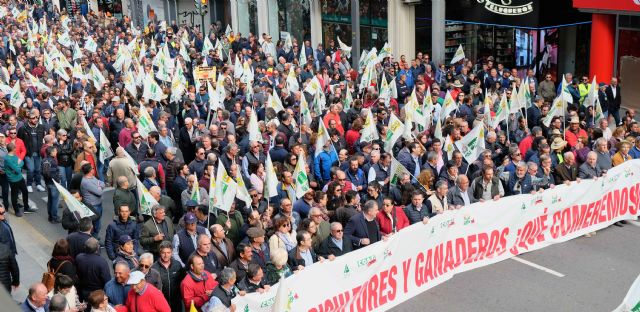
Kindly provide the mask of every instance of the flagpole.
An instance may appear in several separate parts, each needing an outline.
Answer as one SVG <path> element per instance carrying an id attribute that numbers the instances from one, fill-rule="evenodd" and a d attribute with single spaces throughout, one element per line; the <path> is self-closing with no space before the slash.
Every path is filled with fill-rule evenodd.
<path id="1" fill-rule="evenodd" d="M 507 143 L 511 142 L 509 140 L 509 123 L 510 115 L 512 114 L 508 113 L 506 120 L 506 133 Z"/>
<path id="2" fill-rule="evenodd" d="M 158 235 L 159 234 L 161 233 L 159 229 L 158 225 L 155 219 L 155 216 L 151 216 L 151 219 L 153 219 L 153 222 L 155 226 L 157 231 L 158 231 Z"/>

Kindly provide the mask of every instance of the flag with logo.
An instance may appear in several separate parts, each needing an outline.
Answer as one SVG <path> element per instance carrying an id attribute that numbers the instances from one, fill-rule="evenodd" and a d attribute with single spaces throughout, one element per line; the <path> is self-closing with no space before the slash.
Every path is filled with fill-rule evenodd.
<path id="1" fill-rule="evenodd" d="M 267 103 L 267 107 L 270 107 L 274 109 L 277 114 L 279 111 L 283 111 L 284 109 L 283 105 L 277 93 L 275 87 L 272 94 L 270 94 Z"/>
<path id="2" fill-rule="evenodd" d="M 265 198 L 269 198 L 277 196 L 277 186 L 279 182 L 269 153 L 268 152 L 265 164 L 265 168 L 266 174 L 263 193 Z"/>
<path id="3" fill-rule="evenodd" d="M 306 63 L 307 65 L 307 60 L 308 58 L 306 54 L 306 48 L 303 43 L 302 48 L 298 49 L 300 50 L 299 55 L 299 66 L 303 67 Z"/>
<path id="4" fill-rule="evenodd" d="M 73 41 L 72 41 L 68 32 L 64 32 L 64 33 L 58 35 L 58 43 L 59 43 L 64 46 L 64 47 L 69 48 L 73 45 Z"/>
<path id="5" fill-rule="evenodd" d="M 479 124 L 475 127 L 460 140 L 455 143 L 455 145 L 462 154 L 466 161 L 470 164 L 477 160 L 482 153 L 485 149 L 485 131 L 483 123 L 477 123 Z"/>
<path id="6" fill-rule="evenodd" d="M 236 181 L 237 187 L 236 198 L 242 201 L 244 201 L 247 207 L 250 207 L 252 200 L 245 183 L 241 175 L 237 174 L 235 178 L 235 183 Z"/>
<path id="7" fill-rule="evenodd" d="M 414 112 L 412 111 L 413 109 L 411 105 L 405 105 L 403 108 L 405 117 L 404 122 L 405 127 L 402 136 L 406 140 L 412 140 L 413 133 L 412 135 L 412 133 Z"/>
<path id="8" fill-rule="evenodd" d="M 137 95 L 137 91 L 136 82 L 132 71 L 128 69 L 124 76 L 122 77 L 124 84 L 125 89 L 130 92 L 132 96 L 136 97 Z"/>
<path id="9" fill-rule="evenodd" d="M 310 94 L 310 95 L 314 95 L 318 92 L 321 91 L 321 85 L 317 77 L 315 75 L 310 82 L 307 85 L 304 90 L 306 92 Z"/>
<path id="10" fill-rule="evenodd" d="M 210 42 L 209 36 L 206 36 L 203 45 L 202 54 L 203 56 L 207 56 L 208 55 L 210 50 L 215 50 L 215 48 L 211 41 Z M 218 55 L 221 57 L 222 59 L 222 55 Z"/>
<path id="11" fill-rule="evenodd" d="M 254 74 L 252 69 L 248 61 L 245 61 L 243 64 L 243 73 L 241 78 L 240 79 L 241 82 L 246 84 L 250 84 L 254 79 Z"/>
<path id="12" fill-rule="evenodd" d="M 374 119 L 373 120 L 373 115 L 370 109 L 367 109 L 367 114 L 363 128 L 361 132 L 360 142 L 371 142 L 379 139 L 379 136 Z"/>
<path id="13" fill-rule="evenodd" d="M 389 181 L 390 185 L 397 185 L 401 179 L 403 174 L 406 174 L 411 175 L 411 174 L 395 157 L 391 157 L 390 172 L 389 170 L 390 179 Z"/>
<path id="14" fill-rule="evenodd" d="M 295 71 L 295 69 L 293 65 L 290 66 L 289 72 L 286 79 L 287 85 L 287 89 L 288 87 L 289 91 L 294 92 L 299 91 L 299 84 L 296 78 Z"/>
<path id="15" fill-rule="evenodd" d="M 341 41 L 339 37 L 337 37 L 337 39 L 339 46 L 340 49 L 346 58 L 350 58 L 351 50 L 352 52 L 352 47 L 347 46 L 346 44 Z"/>
<path id="16" fill-rule="evenodd" d="M 592 82 L 584 101 L 583 100 L 583 104 L 585 107 L 594 106 L 596 101 L 598 100 L 598 85 L 596 81 L 596 76 L 594 75 Z"/>
<path id="17" fill-rule="evenodd" d="M 191 175 L 195 178 L 195 180 L 193 184 L 191 189 L 191 193 L 190 200 L 193 200 L 197 202 L 198 204 L 200 201 L 200 193 L 198 179 L 196 175 L 195 174 Z"/>
<path id="18" fill-rule="evenodd" d="M 238 57 L 238 54 L 236 54 L 234 68 L 233 74 L 235 79 L 239 79 L 243 74 L 243 68 L 242 63 Z"/>
<path id="19" fill-rule="evenodd" d="M 562 76 L 561 83 L 562 81 L 561 86 L 561 100 L 567 103 L 573 103 L 573 98 L 570 92 L 569 91 L 569 86 L 567 82 L 566 81 L 566 74 Z"/>
<path id="20" fill-rule="evenodd" d="M 83 55 L 82 56 L 82 52 L 77 42 L 75 44 L 74 42 L 73 57 L 74 62 L 77 59 L 82 59 Z"/>
<path id="21" fill-rule="evenodd" d="M 349 87 L 347 84 L 345 91 L 345 97 L 343 101 L 343 110 L 347 111 L 348 110 L 350 109 L 353 103 L 353 98 Z"/>
<path id="22" fill-rule="evenodd" d="M 405 130 L 405 126 L 399 118 L 395 116 L 395 115 L 392 111 L 391 113 L 388 125 L 387 130 L 385 141 L 385 150 L 391 154 L 393 147 L 398 139 L 401 137 Z"/>
<path id="23" fill-rule="evenodd" d="M 448 159 L 451 159 L 454 151 L 455 149 L 454 143 L 450 135 L 447 135 L 445 139 L 442 147 L 443 151 L 444 151 L 447 153 Z"/>
<path id="24" fill-rule="evenodd" d="M 97 44 L 93 39 L 91 36 L 88 36 L 85 41 L 84 48 L 86 50 L 92 52 L 90 53 L 95 53 L 97 50 Z"/>
<path id="25" fill-rule="evenodd" d="M 99 152 L 100 150 L 99 157 L 99 161 L 104 164 L 106 160 L 114 156 L 113 151 L 112 153 L 111 145 L 108 139 L 102 129 L 100 129 L 100 133 Z"/>
<path id="26" fill-rule="evenodd" d="M 300 153 L 298 156 L 298 160 L 295 169 L 293 173 L 293 177 L 295 185 L 296 198 L 300 198 L 304 196 L 310 189 L 308 175 L 306 171 L 306 162 L 304 158 L 304 153 Z"/>
<path id="27" fill-rule="evenodd" d="M 453 57 L 451 61 L 451 64 L 454 64 L 460 61 L 465 59 L 465 54 L 462 45 L 460 44 Z"/>
<path id="28" fill-rule="evenodd" d="M 447 90 L 442 106 L 440 114 L 440 119 L 444 122 L 448 116 L 453 112 L 457 110 L 457 104 L 453 98 L 449 90 Z"/>
<path id="29" fill-rule="evenodd" d="M 440 119 L 436 119 L 436 124 L 434 132 L 434 137 L 438 139 L 442 142 L 444 138 L 443 136 L 442 129 L 442 124 Z"/>
<path id="30" fill-rule="evenodd" d="M 502 95 L 497 109 L 496 112 L 494 120 L 493 118 L 493 123 L 491 127 L 494 129 L 498 127 L 501 122 L 507 120 L 509 117 L 510 111 L 508 102 L 506 98 L 506 94 L 504 91 Z"/>
<path id="31" fill-rule="evenodd" d="M 25 98 L 22 92 L 21 93 L 20 81 L 16 81 L 14 84 L 10 97 L 10 104 L 17 109 L 18 111 L 21 105 L 21 104 L 25 102 Z"/>
<path id="32" fill-rule="evenodd" d="M 315 152 L 314 157 L 317 157 L 323 150 L 325 145 L 330 142 L 330 137 L 322 119 L 319 123 L 317 137 L 315 147 Z"/>
<path id="33" fill-rule="evenodd" d="M 143 96 L 147 101 L 152 100 L 156 101 L 160 101 L 166 97 L 162 89 L 155 80 L 155 79 L 152 73 L 154 71 L 152 70 L 147 75 L 146 79 L 144 79 L 143 90 Z"/>
<path id="34" fill-rule="evenodd" d="M 281 34 L 285 37 L 284 48 L 285 52 L 288 53 L 290 52 L 293 46 L 292 43 L 292 35 L 287 32 L 281 32 L 284 34 Z"/>
<path id="35" fill-rule="evenodd" d="M 153 131 L 157 131 L 157 129 L 146 107 L 142 106 L 139 111 L 138 122 L 138 130 L 142 137 L 146 139 L 148 137 L 149 133 Z"/>
<path id="36" fill-rule="evenodd" d="M 483 114 L 484 114 L 483 118 L 485 123 L 488 127 L 492 127 L 493 123 L 492 120 L 491 111 L 491 107 L 493 103 L 491 96 L 487 93 L 485 96 Z"/>
<path id="37" fill-rule="evenodd" d="M 215 197 L 216 208 L 228 212 L 230 211 L 230 208 L 236 196 L 238 185 L 236 181 L 228 175 L 221 161 L 218 161 L 218 167 L 216 180 Z"/>
<path id="38" fill-rule="evenodd" d="M 410 119 L 416 125 L 416 129 L 420 132 L 426 130 L 429 118 L 429 117 L 423 104 L 418 101 L 416 93 L 416 89 L 414 88 L 409 101 L 408 105 L 409 109 L 405 112 L 410 115 Z M 430 97 L 427 92 L 425 94 L 425 99 Z"/>
<path id="39" fill-rule="evenodd" d="M 89 72 L 89 76 L 94 85 L 94 86 L 98 91 L 102 89 L 103 86 L 106 82 L 106 80 L 100 71 L 95 65 L 96 64 L 92 64 Z"/>
<path id="40" fill-rule="evenodd" d="M 309 105 L 304 94 L 301 94 L 300 101 L 300 113 L 302 118 L 301 123 L 310 126 L 312 121 L 311 111 L 309 107 Z"/>
<path id="41" fill-rule="evenodd" d="M 159 204 L 140 180 L 136 178 L 137 182 L 137 191 L 140 204 L 139 209 L 140 213 L 144 215 L 151 215 L 151 208 Z"/>
<path id="42" fill-rule="evenodd" d="M 66 205 L 71 212 L 75 213 L 77 212 L 80 218 L 89 217 L 93 216 L 94 214 L 86 205 L 78 200 L 65 188 L 57 182 L 53 181 L 56 187 L 63 199 Z"/>
<path id="43" fill-rule="evenodd" d="M 216 194 L 216 190 L 215 192 L 216 186 L 216 180 L 214 177 L 214 170 L 213 166 L 210 167 L 209 178 L 210 176 L 209 183 L 209 191 L 208 195 L 209 205 L 208 204 L 210 213 L 211 212 L 216 211 L 214 210 L 217 206 L 216 199 L 217 201 Z"/>
<path id="44" fill-rule="evenodd" d="M 564 116 L 565 112 L 565 103 L 566 103 L 563 99 L 562 95 L 556 97 L 553 102 L 549 110 L 549 111 L 543 120 L 543 124 L 548 128 L 552 120 L 555 116 Z"/>

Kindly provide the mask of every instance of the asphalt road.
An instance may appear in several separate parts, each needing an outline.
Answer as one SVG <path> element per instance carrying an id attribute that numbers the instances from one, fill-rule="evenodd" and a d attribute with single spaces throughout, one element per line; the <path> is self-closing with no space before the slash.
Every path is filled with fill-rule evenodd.
<path id="1" fill-rule="evenodd" d="M 437 311 L 441 312 L 456 311 L 494 312 L 499 311 L 531 311 L 596 312 L 611 311 L 619 305 L 633 282 L 640 272 L 640 247 L 637 242 L 640 235 L 640 223 L 633 223 L 620 228 L 613 226 L 598 232 L 596 236 L 589 238 L 580 238 L 554 245 L 517 257 L 551 270 L 545 271 L 512 259 L 506 260 L 493 265 L 458 274 L 448 281 L 423 293 L 396 307 L 390 311 Z"/>

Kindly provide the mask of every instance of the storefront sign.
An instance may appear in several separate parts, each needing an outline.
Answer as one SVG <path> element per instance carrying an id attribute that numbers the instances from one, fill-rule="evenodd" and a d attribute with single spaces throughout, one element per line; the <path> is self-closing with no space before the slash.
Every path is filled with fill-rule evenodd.
<path id="1" fill-rule="evenodd" d="M 418 223 L 404 229 L 386 240 L 341 256 L 332 261 L 316 263 L 285 279 L 282 288 L 276 284 L 268 291 L 261 294 L 255 293 L 236 297 L 233 301 L 239 311 L 263 312 L 274 311 L 318 312 L 335 311 L 385 311 L 413 297 L 450 279 L 456 274 L 492 264 L 512 257 L 576 238 L 588 233 L 607 227 L 617 221 L 636 218 L 640 211 L 640 160 L 633 160 L 609 170 L 606 176 L 593 180 L 584 180 L 566 185 L 559 185 L 542 193 L 506 197 L 497 201 L 477 203 L 458 210 L 447 211 L 433 218 L 426 224 Z"/>
<path id="2" fill-rule="evenodd" d="M 500 0 L 500 4 L 489 0 L 476 0 L 480 3 L 485 3 L 485 9 L 492 12 L 496 14 L 511 16 L 528 14 L 533 12 L 533 2 L 529 2 L 521 5 L 514 5 L 511 0 Z"/>
<path id="3" fill-rule="evenodd" d="M 613 1 L 591 0 L 573 0 L 573 4 L 574 8 L 581 9 L 592 10 L 607 11 L 627 11 L 640 12 L 640 0 L 619 0 Z"/>

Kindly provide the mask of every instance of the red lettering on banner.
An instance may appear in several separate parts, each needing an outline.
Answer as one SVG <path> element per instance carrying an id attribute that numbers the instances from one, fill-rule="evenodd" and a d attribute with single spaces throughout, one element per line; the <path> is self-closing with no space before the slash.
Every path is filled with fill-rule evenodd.
<path id="1" fill-rule="evenodd" d="M 596 206 L 597 202 L 598 201 L 594 202 L 591 202 L 589 205 L 588 212 L 590 215 L 590 220 L 587 222 L 586 226 L 588 227 L 594 225 L 598 223 L 599 213 L 599 212 Z"/>
<path id="2" fill-rule="evenodd" d="M 488 242 L 488 235 L 485 233 L 479 233 L 478 235 L 477 233 L 478 245 L 478 253 L 474 261 L 478 261 L 483 259 L 486 252 L 486 250 Z"/>
<path id="3" fill-rule="evenodd" d="M 452 271 L 454 267 L 454 260 L 453 251 L 454 253 L 452 241 L 451 242 L 450 240 L 446 242 L 445 253 L 444 263 L 443 268 L 443 274 L 447 272 Z"/>
<path id="4" fill-rule="evenodd" d="M 356 305 L 356 309 L 355 311 L 364 311 L 366 310 L 366 283 L 362 285 L 355 288 L 354 287 L 353 296 L 353 301 L 354 301 Z M 351 311 L 354 311 L 353 307 L 352 306 Z"/>
<path id="5" fill-rule="evenodd" d="M 477 248 L 475 247 L 476 237 L 475 235 L 472 235 L 467 238 L 467 258 L 464 263 L 467 264 L 472 263 L 474 260 L 474 256 L 477 252 Z"/>
<path id="6" fill-rule="evenodd" d="M 466 258 L 467 260 L 467 250 L 466 245 L 468 240 L 469 242 L 472 235 L 465 240 L 465 238 L 457 238 L 455 243 L 456 247 L 455 252 L 456 250 L 456 260 L 453 267 L 457 267 L 461 265 Z"/>
<path id="7" fill-rule="evenodd" d="M 426 270 L 424 272 L 419 268 L 421 268 L 421 264 L 424 260 L 424 253 L 420 252 L 417 256 L 415 265 L 416 267 L 414 275 L 415 277 L 415 285 L 419 287 L 426 282 Z M 405 282 L 405 293 L 407 292 L 406 281 Z M 406 280 L 406 275 L 409 273 L 405 273 L 405 278 Z M 425 264 L 425 269 L 426 269 L 426 265 Z"/>
<path id="8" fill-rule="evenodd" d="M 367 298 L 368 306 L 369 310 L 374 310 L 377 308 L 378 304 L 378 298 L 377 296 L 378 292 L 376 291 L 379 285 L 378 275 L 373 275 L 370 279 L 368 284 L 367 291 Z"/>
<path id="9" fill-rule="evenodd" d="M 561 211 L 555 211 L 552 217 L 552 224 L 550 230 L 551 238 L 556 239 L 559 237 L 561 229 Z"/>
<path id="10" fill-rule="evenodd" d="M 497 255 L 500 255 L 507 251 L 507 237 L 509 233 L 509 228 L 507 227 L 505 227 L 502 231 L 500 239 L 500 244 L 501 248 Z"/>
<path id="11" fill-rule="evenodd" d="M 608 221 L 607 218 L 605 205 L 603 205 L 603 199 L 601 198 L 596 202 L 596 206 L 595 210 L 597 211 L 598 218 L 597 222 L 599 223 L 603 223 Z"/>
<path id="12" fill-rule="evenodd" d="M 637 197 L 638 199 L 637 193 L 637 189 L 638 185 L 636 184 L 631 187 L 629 191 L 629 202 L 630 200 L 629 209 L 629 213 L 633 215 L 637 215 Z"/>
<path id="13" fill-rule="evenodd" d="M 620 215 L 624 215 L 627 214 L 628 208 L 628 198 L 629 196 L 628 192 L 630 191 L 626 187 L 621 190 L 620 199 Z"/>
<path id="14" fill-rule="evenodd" d="M 397 276 L 397 268 L 394 264 L 394 266 L 392 266 L 388 275 L 388 284 L 390 288 L 390 289 L 387 293 L 386 297 L 388 301 L 392 301 L 395 299 L 397 290 L 397 283 L 395 277 L 396 274 Z"/>
<path id="15" fill-rule="evenodd" d="M 488 258 L 492 258 L 495 252 L 496 252 L 496 248 L 498 247 L 500 234 L 497 230 L 492 230 L 491 234 L 486 256 Z"/>
<path id="16" fill-rule="evenodd" d="M 408 278 L 409 270 L 411 263 L 411 258 L 408 259 L 403 261 L 402 265 L 403 269 L 403 279 L 404 293 L 407 293 L 408 291 Z M 417 267 L 415 271 L 417 275 L 419 271 Z M 419 256 L 423 254 L 420 251 Z"/>
<path id="17" fill-rule="evenodd" d="M 424 274 L 424 283 L 425 283 L 431 280 L 434 280 L 436 275 L 434 266 L 433 262 L 434 258 L 433 253 L 433 249 L 429 249 L 427 252 L 426 257 L 426 264 Z"/>
<path id="18" fill-rule="evenodd" d="M 444 262 L 443 253 L 443 249 L 442 251 L 443 246 L 444 245 L 440 244 L 435 247 L 433 261 L 434 262 L 433 267 L 433 273 L 435 277 L 440 277 L 443 273 L 443 266 Z"/>
<path id="19" fill-rule="evenodd" d="M 334 301 L 333 303 L 330 299 L 326 299 L 324 305 L 324 311 L 334 311 L 337 307 L 338 306 L 334 306 Z M 333 299 L 335 302 L 336 298 L 336 297 L 334 297 Z"/>

